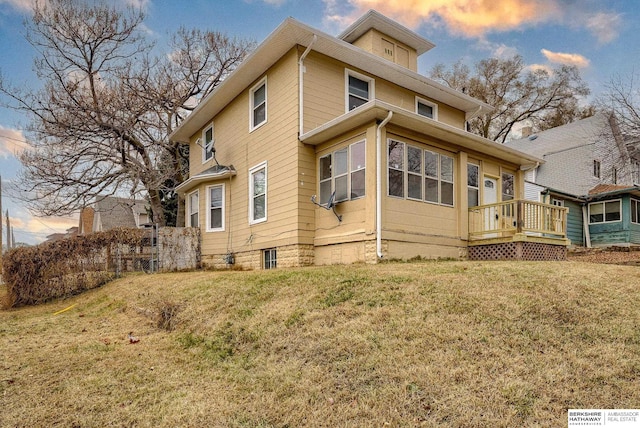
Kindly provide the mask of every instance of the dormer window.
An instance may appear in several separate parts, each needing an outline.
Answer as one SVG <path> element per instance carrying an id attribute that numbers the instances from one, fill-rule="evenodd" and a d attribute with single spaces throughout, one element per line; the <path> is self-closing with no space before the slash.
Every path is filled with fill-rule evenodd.
<path id="1" fill-rule="evenodd" d="M 346 112 L 350 111 L 364 104 L 373 99 L 374 85 L 374 80 L 368 77 L 352 71 L 347 70 L 346 75 L 347 98 L 346 103 L 347 107 Z"/>
<path id="2" fill-rule="evenodd" d="M 416 113 L 422 116 L 424 116 L 432 119 L 437 120 L 437 104 L 424 100 L 425 99 L 416 98 Z"/>

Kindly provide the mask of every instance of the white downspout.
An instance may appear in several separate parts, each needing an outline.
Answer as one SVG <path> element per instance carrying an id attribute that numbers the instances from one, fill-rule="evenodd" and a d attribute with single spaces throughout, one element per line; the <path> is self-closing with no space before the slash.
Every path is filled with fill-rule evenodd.
<path id="1" fill-rule="evenodd" d="M 303 76 L 306 71 L 304 65 L 304 61 L 306 57 L 310 52 L 313 45 L 317 39 L 317 35 L 314 34 L 312 39 L 308 46 L 302 55 L 299 60 L 299 135 L 302 135 L 304 131 L 303 126 L 303 105 L 304 107 L 303 101 L 304 93 L 303 88 L 304 82 L 304 78 Z"/>
<path id="2" fill-rule="evenodd" d="M 377 127 L 376 134 L 376 156 L 377 160 L 376 177 L 376 250 L 378 258 L 383 258 L 382 249 L 381 233 L 382 225 L 382 143 L 381 128 L 385 126 L 391 119 L 394 113 L 390 110 L 387 116 Z"/>

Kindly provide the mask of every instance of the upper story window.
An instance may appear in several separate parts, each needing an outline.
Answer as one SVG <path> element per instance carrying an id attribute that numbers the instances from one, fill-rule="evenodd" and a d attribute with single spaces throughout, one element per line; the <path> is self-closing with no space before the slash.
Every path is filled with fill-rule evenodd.
<path id="1" fill-rule="evenodd" d="M 199 193 L 196 189 L 196 191 L 188 195 L 188 202 L 187 211 L 188 215 L 187 217 L 189 222 L 187 226 L 194 227 L 199 227 Z"/>
<path id="2" fill-rule="evenodd" d="M 203 163 L 209 160 L 213 157 L 214 133 L 213 129 L 213 125 L 211 125 L 204 130 L 202 135 L 204 143 L 202 147 L 203 153 L 202 155 Z"/>
<path id="3" fill-rule="evenodd" d="M 514 199 L 514 175 L 509 173 L 502 173 L 502 201 L 505 201 Z"/>
<path id="4" fill-rule="evenodd" d="M 266 162 L 264 162 L 250 169 L 249 174 L 249 222 L 252 224 L 266 221 L 267 217 L 267 167 Z"/>
<path id="5" fill-rule="evenodd" d="M 432 119 L 437 120 L 437 104 L 424 100 L 425 99 L 416 98 L 416 113 L 422 116 L 424 116 Z"/>
<path id="6" fill-rule="evenodd" d="M 621 200 L 612 200 L 614 201 L 595 202 L 588 205 L 589 215 L 589 223 L 592 224 L 598 223 L 617 222 L 621 220 Z"/>
<path id="7" fill-rule="evenodd" d="M 601 165 L 600 161 L 596 160 L 593 160 L 593 176 L 597 178 L 600 178 L 601 174 L 600 169 L 601 171 Z"/>
<path id="8" fill-rule="evenodd" d="M 215 185 L 207 187 L 207 225 L 206 232 L 224 231 L 225 212 L 224 195 L 224 184 Z"/>
<path id="9" fill-rule="evenodd" d="M 252 88 L 250 92 L 250 132 L 267 122 L 267 83 L 266 77 Z"/>
<path id="10" fill-rule="evenodd" d="M 475 164 L 469 163 L 467 165 L 467 177 L 468 199 L 468 207 L 479 206 L 479 166 Z"/>
<path id="11" fill-rule="evenodd" d="M 320 177 L 320 204 L 327 204 L 332 193 L 335 191 L 335 202 L 358 199 L 365 195 L 365 141 L 360 141 L 326 155 L 319 159 Z"/>
<path id="12" fill-rule="evenodd" d="M 346 92 L 347 96 L 346 103 L 346 112 L 350 111 L 360 106 L 373 99 L 374 99 L 374 80 L 368 77 L 350 70 L 346 70 Z"/>
<path id="13" fill-rule="evenodd" d="M 454 206 L 454 162 L 453 157 L 429 150 L 407 145 L 403 142 L 388 139 L 388 195 L 417 200 L 448 206 Z"/>

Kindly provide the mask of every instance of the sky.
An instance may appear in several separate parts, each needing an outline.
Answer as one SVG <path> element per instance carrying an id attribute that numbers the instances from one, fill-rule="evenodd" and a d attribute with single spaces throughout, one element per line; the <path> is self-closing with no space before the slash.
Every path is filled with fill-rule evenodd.
<path id="1" fill-rule="evenodd" d="M 146 14 L 144 25 L 148 35 L 161 47 L 166 44 L 169 35 L 180 27 L 222 31 L 229 35 L 261 42 L 287 17 L 291 17 L 331 35 L 337 35 L 369 9 L 374 9 L 410 28 L 435 44 L 435 48 L 420 56 L 418 72 L 426 75 L 435 64 L 452 65 L 459 61 L 471 66 L 482 58 L 521 55 L 529 68 L 543 67 L 551 69 L 565 63 L 577 66 L 592 92 L 590 102 L 604 91 L 606 83 L 616 76 L 629 76 L 640 67 L 640 3 L 634 0 L 273 0 L 193 0 L 186 2 L 171 0 L 111 0 L 114 5 L 132 5 L 143 9 Z M 24 37 L 24 20 L 29 18 L 33 0 L 0 0 L 0 74 L 6 82 L 38 88 L 40 84 L 33 71 L 33 50 Z M 36 244 L 45 240 L 47 235 L 62 232 L 78 223 L 76 218 L 45 218 L 30 213 L 19 201 L 11 198 L 3 191 L 2 207 L 5 212 L 8 208 L 16 242 Z M 0 172 L 4 189 L 14 180 L 21 166 L 16 156 L 29 148 L 28 139 L 23 130 L 30 119 L 0 106 Z"/>

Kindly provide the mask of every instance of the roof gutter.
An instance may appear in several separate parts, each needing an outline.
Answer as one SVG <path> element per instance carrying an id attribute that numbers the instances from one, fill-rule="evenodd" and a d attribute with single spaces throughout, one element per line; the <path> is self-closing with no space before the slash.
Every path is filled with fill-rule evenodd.
<path id="1" fill-rule="evenodd" d="M 376 135 L 376 158 L 377 162 L 376 175 L 376 251 L 378 259 L 383 257 L 382 250 L 381 236 L 382 222 L 382 139 L 381 130 L 391 119 L 393 115 L 393 111 L 389 110 L 387 117 L 377 126 Z"/>
<path id="2" fill-rule="evenodd" d="M 307 71 L 304 65 L 304 61 L 306 57 L 310 52 L 314 44 L 317 40 L 317 36 L 318 35 L 314 34 L 312 39 L 308 46 L 300 58 L 298 62 L 299 66 L 299 127 L 299 135 L 302 135 L 304 131 L 304 90 L 304 73 Z"/>

